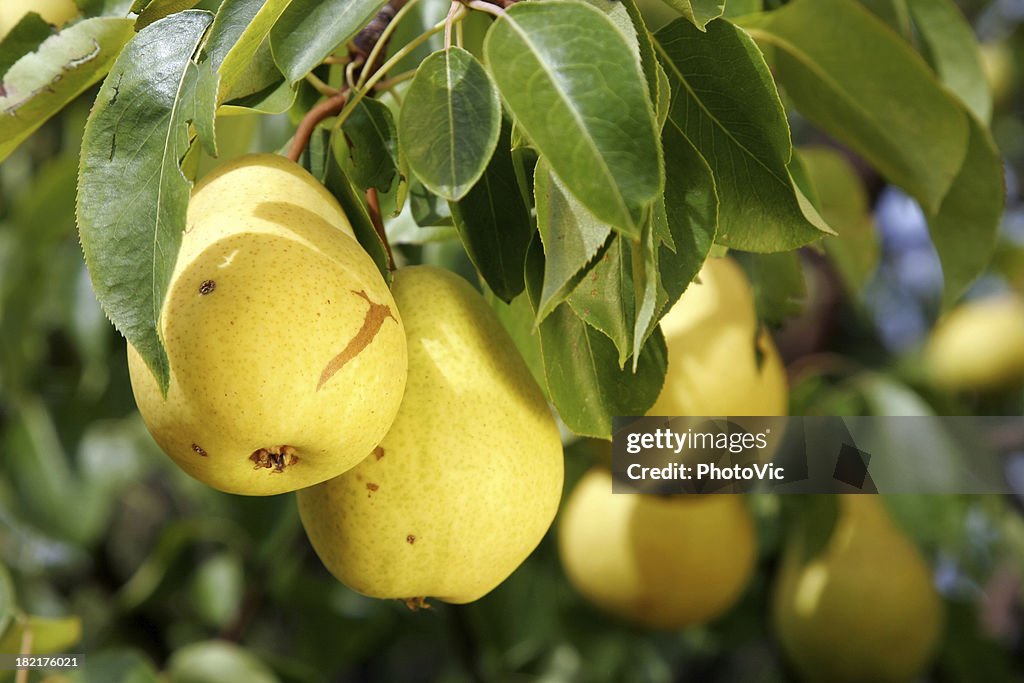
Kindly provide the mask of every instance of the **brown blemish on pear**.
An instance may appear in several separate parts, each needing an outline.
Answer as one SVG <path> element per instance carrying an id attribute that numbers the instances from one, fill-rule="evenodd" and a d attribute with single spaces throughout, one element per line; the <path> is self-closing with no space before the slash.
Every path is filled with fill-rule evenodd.
<path id="1" fill-rule="evenodd" d="M 296 449 L 287 445 L 256 449 L 248 458 L 254 463 L 254 469 L 272 469 L 274 474 L 283 472 L 286 467 L 296 464 L 299 460 Z"/>
<path id="2" fill-rule="evenodd" d="M 205 457 L 209 455 L 200 445 L 196 443 L 192 443 L 191 447 L 193 451 L 199 455 Z"/>
<path id="3" fill-rule="evenodd" d="M 372 453 L 377 461 L 381 460 L 385 455 L 385 450 L 382 446 L 378 446 L 374 448 Z"/>
<path id="4" fill-rule="evenodd" d="M 407 543 L 412 544 L 414 544 L 416 540 L 416 536 L 413 534 L 408 534 L 406 538 Z"/>
<path id="5" fill-rule="evenodd" d="M 375 483 L 367 482 L 366 487 L 368 491 L 368 495 L 371 494 L 379 489 L 379 485 Z"/>
<path id="6" fill-rule="evenodd" d="M 199 294 L 204 296 L 209 294 L 213 292 L 216 288 L 216 284 L 214 280 L 206 280 L 202 282 L 199 288 Z"/>
<path id="7" fill-rule="evenodd" d="M 364 290 L 351 292 L 367 301 L 369 305 L 361 328 L 340 353 L 327 363 L 322 372 L 316 390 L 319 391 L 322 386 L 349 361 L 360 353 L 373 341 L 386 319 L 390 318 L 397 321 L 388 305 L 372 302 Z"/>

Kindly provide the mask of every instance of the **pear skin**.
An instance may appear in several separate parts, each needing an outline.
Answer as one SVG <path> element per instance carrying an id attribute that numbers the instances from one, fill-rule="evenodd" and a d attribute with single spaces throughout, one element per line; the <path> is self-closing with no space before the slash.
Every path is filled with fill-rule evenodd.
<path id="1" fill-rule="evenodd" d="M 1016 295 L 1003 295 L 985 299 L 967 302 L 955 308 L 935 326 L 925 350 L 926 367 L 933 382 L 939 387 L 953 391 L 987 391 L 1011 388 L 1024 382 L 1024 301 Z"/>
<path id="2" fill-rule="evenodd" d="M 29 11 L 39 14 L 44 21 L 59 28 L 78 15 L 79 10 L 74 0 L 3 0 L 0 4 L 0 38 L 4 37 Z"/>
<path id="3" fill-rule="evenodd" d="M 881 500 L 875 495 L 839 495 L 840 512 L 833 534 L 821 551 L 805 562 L 802 537 L 792 538 L 785 551 L 773 592 L 772 619 L 781 645 L 803 681 L 846 683 L 903 683 L 916 680 L 931 660 L 943 627 L 944 609 L 932 582 L 932 572 L 920 553 L 893 523 Z"/>
<path id="4" fill-rule="evenodd" d="M 427 266 L 399 269 L 392 290 L 405 325 L 409 355 L 409 375 L 405 395 L 395 422 L 377 449 L 357 467 L 336 478 L 297 493 L 298 507 L 307 535 L 324 565 L 343 583 L 368 597 L 405 599 L 416 605 L 429 596 L 449 603 L 466 603 L 482 597 L 509 576 L 535 548 L 551 524 L 559 503 L 563 481 L 563 453 L 556 424 L 540 390 L 493 311 L 469 284 L 450 272 Z"/>
<path id="5" fill-rule="evenodd" d="M 351 236 L 344 215 L 319 183 L 294 163 L 261 154 L 231 163 L 197 188 L 189 205 L 188 224 L 159 325 L 170 362 L 171 378 L 166 400 L 138 353 L 129 344 L 128 357 L 133 390 L 142 417 L 158 444 L 184 471 L 215 488 L 237 494 L 268 495 L 290 491 L 324 481 L 358 464 L 388 431 L 404 393 L 407 357 L 402 320 L 389 290 L 374 263 Z"/>
<path id="6" fill-rule="evenodd" d="M 739 599 L 752 575 L 756 553 L 754 521 L 742 497 L 728 494 L 663 496 L 619 493 L 613 495 L 611 473 L 601 466 L 590 469 L 574 488 L 561 515 L 558 535 L 560 559 L 571 584 L 595 605 L 631 623 L 654 629 L 677 629 L 709 621 L 727 611 Z"/>

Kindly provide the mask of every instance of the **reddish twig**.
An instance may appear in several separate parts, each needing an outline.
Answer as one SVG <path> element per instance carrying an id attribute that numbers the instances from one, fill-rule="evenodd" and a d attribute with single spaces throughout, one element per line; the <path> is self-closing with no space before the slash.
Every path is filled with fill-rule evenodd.
<path id="1" fill-rule="evenodd" d="M 388 258 L 388 264 L 389 270 L 393 272 L 396 269 L 392 252 L 385 230 L 381 214 L 378 195 L 376 188 L 369 188 L 365 194 L 371 220 L 375 229 L 383 242 Z"/>
<path id="2" fill-rule="evenodd" d="M 320 122 L 339 113 L 346 104 L 349 92 L 346 87 L 337 94 L 317 104 L 304 116 L 297 129 L 287 156 L 292 162 L 298 162 L 310 139 L 314 130 Z"/>

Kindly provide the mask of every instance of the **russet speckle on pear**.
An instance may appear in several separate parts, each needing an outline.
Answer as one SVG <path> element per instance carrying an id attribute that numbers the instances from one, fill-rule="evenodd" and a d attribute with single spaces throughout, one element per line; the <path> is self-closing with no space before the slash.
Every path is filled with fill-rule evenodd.
<path id="1" fill-rule="evenodd" d="M 543 395 L 493 311 L 469 284 L 452 273 L 425 265 L 398 270 L 392 287 L 408 338 L 409 372 L 405 396 L 395 422 L 377 449 L 352 471 L 297 493 L 301 519 L 312 544 L 325 566 L 342 582 L 364 595 L 421 602 L 426 596 L 457 604 L 477 600 L 507 578 L 534 549 L 552 523 L 563 488 L 563 455 L 558 430 Z"/>
<path id="2" fill-rule="evenodd" d="M 224 165 L 197 185 L 190 200 L 186 230 L 159 324 L 170 362 L 171 380 L 166 399 L 136 350 L 129 345 L 128 354 L 133 389 L 141 415 L 160 447 L 189 474 L 218 489 L 238 494 L 267 495 L 295 490 L 333 477 L 356 465 L 383 437 L 397 412 L 405 386 L 407 359 L 403 324 L 389 289 L 372 261 L 353 238 L 349 223 L 331 195 L 298 165 L 275 155 L 251 155 Z"/>

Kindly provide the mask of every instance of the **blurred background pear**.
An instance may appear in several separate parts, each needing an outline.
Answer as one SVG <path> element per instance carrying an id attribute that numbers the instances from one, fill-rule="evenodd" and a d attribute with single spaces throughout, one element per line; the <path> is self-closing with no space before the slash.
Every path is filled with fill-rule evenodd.
<path id="1" fill-rule="evenodd" d="M 1017 386 L 1024 382 L 1024 300 L 1014 294 L 1007 294 L 967 302 L 957 307 L 938 323 L 932 332 L 925 349 L 926 367 L 934 384 L 946 389 L 956 391 L 985 391 Z"/>
<path id="2" fill-rule="evenodd" d="M 875 495 L 844 495 L 838 497 L 839 514 L 832 534 L 822 549 L 808 559 L 806 538 L 799 532 L 788 541 L 774 588 L 771 614 L 778 639 L 802 680 L 809 682 L 860 683 L 897 683 L 915 680 L 930 662 L 943 629 L 944 607 L 933 585 L 931 569 L 919 551 L 894 523 L 880 498 Z"/>
<path id="3" fill-rule="evenodd" d="M 788 411 L 788 393 L 785 370 L 778 352 L 768 332 L 759 326 L 751 287 L 741 268 L 732 258 L 707 258 L 699 274 L 660 322 L 668 350 L 668 369 L 662 391 L 648 415 L 673 416 L 767 416 L 786 415 Z"/>
<path id="4" fill-rule="evenodd" d="M 559 553 L 569 582 L 595 605 L 634 624 L 657 629 L 677 629 L 710 621 L 728 611 L 739 599 L 752 575 L 756 553 L 756 539 L 753 519 L 742 497 L 728 494 L 663 496 L 625 493 L 613 494 L 611 473 L 603 467 L 594 467 L 585 474 L 572 492 L 561 515 L 558 529 Z"/>

